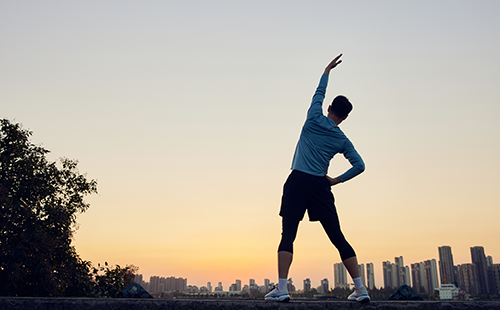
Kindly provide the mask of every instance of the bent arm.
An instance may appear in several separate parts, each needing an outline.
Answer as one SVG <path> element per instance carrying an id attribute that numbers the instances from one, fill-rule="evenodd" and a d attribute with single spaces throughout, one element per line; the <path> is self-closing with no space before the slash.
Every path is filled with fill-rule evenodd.
<path id="1" fill-rule="evenodd" d="M 365 165 L 363 160 L 350 141 L 348 141 L 343 153 L 345 158 L 349 161 L 352 166 L 351 168 L 341 175 L 335 178 L 328 177 L 325 173 L 325 175 L 330 182 L 332 186 L 346 181 L 351 179 L 362 173 L 365 169 Z"/>
<path id="2" fill-rule="evenodd" d="M 345 148 L 343 152 L 344 157 L 348 160 L 352 167 L 339 177 L 342 183 L 346 181 L 353 178 L 361 173 L 365 170 L 365 165 L 363 160 L 350 141 L 347 141 Z"/>

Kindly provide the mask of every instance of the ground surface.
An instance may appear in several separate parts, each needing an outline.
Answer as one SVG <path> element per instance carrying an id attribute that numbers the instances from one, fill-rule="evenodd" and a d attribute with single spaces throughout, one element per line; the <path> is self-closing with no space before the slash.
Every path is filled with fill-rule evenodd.
<path id="1" fill-rule="evenodd" d="M 346 301 L 308 301 L 295 300 L 285 303 L 269 302 L 258 300 L 248 300 L 212 299 L 208 300 L 192 299 L 175 300 L 171 299 L 127 299 L 63 298 L 18 298 L 0 297 L 0 310 L 23 310 L 27 309 L 40 310 L 81 310 L 85 309 L 98 310 L 132 309 L 143 310 L 180 310 L 184 309 L 203 310 L 228 310 L 233 309 L 254 310 L 267 309 L 319 310 L 334 309 L 338 310 L 349 309 L 388 309 L 392 310 L 401 309 L 427 310 L 434 309 L 452 310 L 459 309 L 500 309 L 500 301 L 495 301 L 406 301 L 373 301 L 369 303 L 362 304 Z"/>

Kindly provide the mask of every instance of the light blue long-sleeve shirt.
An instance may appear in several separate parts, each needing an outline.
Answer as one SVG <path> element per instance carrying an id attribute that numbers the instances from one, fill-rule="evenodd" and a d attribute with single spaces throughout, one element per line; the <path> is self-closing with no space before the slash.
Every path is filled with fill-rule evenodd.
<path id="1" fill-rule="evenodd" d="M 313 97 L 312 102 L 307 114 L 307 118 L 302 130 L 299 140 L 296 147 L 291 169 L 300 171 L 317 176 L 323 176 L 327 173 L 330 161 L 338 153 L 342 153 L 352 166 L 346 172 L 339 176 L 340 180 L 344 182 L 356 176 L 365 170 L 365 166 L 363 161 L 351 142 L 334 122 L 334 121 L 323 114 L 322 104 L 325 96 L 329 75 L 323 73 L 318 87 Z"/>

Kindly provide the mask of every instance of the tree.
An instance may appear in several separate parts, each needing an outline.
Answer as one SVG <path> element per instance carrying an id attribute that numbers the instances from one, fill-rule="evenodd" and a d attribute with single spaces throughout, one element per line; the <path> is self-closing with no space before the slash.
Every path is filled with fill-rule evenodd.
<path id="1" fill-rule="evenodd" d="M 92 272 L 93 276 L 91 286 L 93 287 L 92 296 L 97 297 L 115 297 L 119 293 L 127 286 L 133 282 L 138 269 L 139 268 L 133 265 L 129 265 L 122 269 L 118 264 L 113 268 L 109 268 L 107 261 L 103 267 L 98 264 L 98 268 L 93 268 Z"/>
<path id="2" fill-rule="evenodd" d="M 92 294 L 92 267 L 90 262 L 82 261 L 71 244 L 71 240 L 76 227 L 76 216 L 89 208 L 89 204 L 84 201 L 85 196 L 97 192 L 97 182 L 79 173 L 77 167 L 77 161 L 63 158 L 55 162 L 48 162 L 46 155 L 49 151 L 40 146 L 35 145 L 28 140 L 33 133 L 22 128 L 20 124 L 15 124 L 3 118 L 0 122 L 0 285 L 3 296 L 88 296 Z"/>

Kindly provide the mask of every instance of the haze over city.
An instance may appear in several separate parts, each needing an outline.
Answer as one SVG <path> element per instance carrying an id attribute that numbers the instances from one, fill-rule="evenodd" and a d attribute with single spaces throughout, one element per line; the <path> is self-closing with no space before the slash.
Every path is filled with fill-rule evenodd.
<path id="1" fill-rule="evenodd" d="M 382 282 L 382 262 L 403 256 L 407 265 L 438 257 L 437 246 L 451 245 L 455 264 L 471 263 L 470 246 L 484 246 L 486 254 L 500 261 L 498 192 L 500 168 L 500 95 L 497 84 L 500 79 L 500 26 L 498 1 L 341 2 L 331 1 L 260 1 L 244 2 L 222 1 L 76 1 L 1 1 L 0 6 L 0 117 L 18 122 L 34 132 L 32 140 L 50 150 L 49 158 L 66 157 L 79 160 L 79 170 L 98 182 L 99 194 L 87 197 L 91 209 L 78 217 L 79 227 L 73 243 L 82 258 L 96 263 L 135 264 L 146 279 L 153 275 L 184 277 L 193 285 L 204 286 L 208 282 L 230 285 L 235 279 L 277 282 L 276 255 L 281 229 L 279 209 L 283 184 L 289 173 L 293 153 L 312 96 L 325 66 L 338 54 L 343 53 L 343 61 L 331 74 L 324 107 L 339 93 L 348 96 L 355 108 L 341 127 L 366 162 L 366 171 L 354 179 L 332 188 L 344 234 L 356 250 L 360 263 L 374 263 L 377 288 Z M 299 283 L 309 277 L 316 287 L 323 278 L 333 279 L 333 265 L 341 259 L 318 223 L 309 223 L 306 216 L 299 229 L 290 277 Z M 335 177 L 350 167 L 341 155 L 332 160 L 328 174 Z"/>

